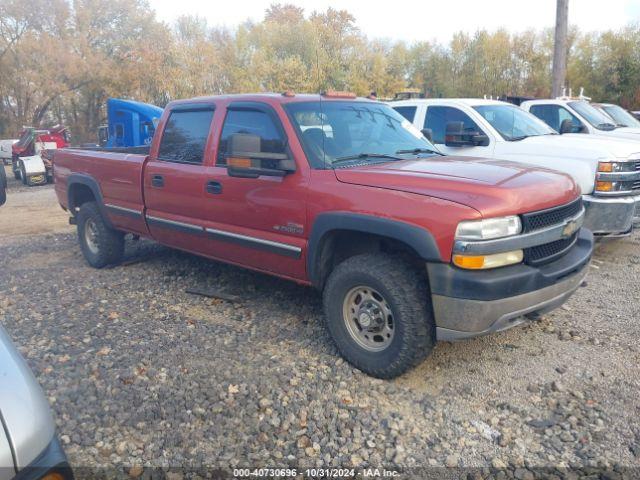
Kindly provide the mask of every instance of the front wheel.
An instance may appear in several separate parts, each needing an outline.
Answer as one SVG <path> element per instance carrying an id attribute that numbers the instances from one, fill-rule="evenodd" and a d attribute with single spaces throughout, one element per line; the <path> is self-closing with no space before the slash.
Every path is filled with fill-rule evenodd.
<path id="1" fill-rule="evenodd" d="M 336 267 L 327 281 L 323 295 L 325 316 L 328 329 L 339 351 L 344 358 L 363 372 L 378 378 L 392 378 L 400 375 L 420 362 L 429 355 L 435 344 L 435 327 L 425 273 L 402 257 L 375 253 L 359 255 L 349 258 Z"/>
<path id="2" fill-rule="evenodd" d="M 124 234 L 109 227 L 103 218 L 96 202 L 87 202 L 82 205 L 77 215 L 77 228 L 78 238 L 84 257 L 91 266 L 95 268 L 102 268 L 108 265 L 116 264 L 120 262 L 124 254 Z"/>

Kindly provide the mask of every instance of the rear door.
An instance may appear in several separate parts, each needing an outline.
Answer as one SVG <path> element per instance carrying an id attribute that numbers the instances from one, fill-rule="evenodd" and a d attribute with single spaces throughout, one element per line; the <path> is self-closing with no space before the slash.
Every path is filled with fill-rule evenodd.
<path id="1" fill-rule="evenodd" d="M 215 106 L 206 104 L 184 104 L 173 108 L 165 124 L 156 155 L 153 149 L 144 171 L 144 190 L 146 210 L 146 219 L 152 236 L 162 243 L 178 248 L 196 253 L 205 253 L 207 249 L 203 242 L 204 232 L 202 220 L 207 212 L 204 202 L 204 196 L 206 185 L 206 175 L 205 154 L 211 141 L 211 127 Z"/>

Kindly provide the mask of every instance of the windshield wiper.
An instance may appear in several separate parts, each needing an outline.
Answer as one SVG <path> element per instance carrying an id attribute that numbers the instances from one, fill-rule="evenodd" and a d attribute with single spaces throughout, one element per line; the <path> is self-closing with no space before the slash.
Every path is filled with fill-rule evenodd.
<path id="1" fill-rule="evenodd" d="M 597 128 L 604 130 L 613 130 L 617 128 L 619 128 L 615 125 L 610 123 L 601 123 L 597 125 Z"/>
<path id="2" fill-rule="evenodd" d="M 430 153 L 444 156 L 446 155 L 436 150 L 427 148 L 415 148 L 413 149 L 405 149 L 399 150 L 394 153 L 399 154 L 411 154 Z"/>
<path id="3" fill-rule="evenodd" d="M 359 153 L 361 154 L 345 156 L 336 158 L 332 163 L 333 164 L 351 161 L 356 160 L 371 158 L 379 158 L 393 160 L 402 160 L 404 159 L 391 155 L 387 154 L 373 153 Z"/>
<path id="4" fill-rule="evenodd" d="M 520 141 L 535 135 L 520 135 L 522 136 L 518 136 L 509 138 L 509 141 Z"/>

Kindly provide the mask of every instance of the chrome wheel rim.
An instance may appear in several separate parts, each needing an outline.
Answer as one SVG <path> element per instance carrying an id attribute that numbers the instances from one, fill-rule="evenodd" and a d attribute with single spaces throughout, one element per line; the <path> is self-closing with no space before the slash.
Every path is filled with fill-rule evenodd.
<path id="1" fill-rule="evenodd" d="M 85 224 L 84 233 L 85 238 L 85 242 L 89 250 L 94 254 L 98 254 L 99 250 L 98 243 L 97 239 L 98 235 L 97 227 L 93 219 L 88 219 Z"/>
<path id="2" fill-rule="evenodd" d="M 356 343 L 367 351 L 378 352 L 384 350 L 390 346 L 395 334 L 395 325 L 392 311 L 386 299 L 377 291 L 367 286 L 358 286 L 353 288 L 346 294 L 343 304 L 343 320 L 350 335 Z"/>

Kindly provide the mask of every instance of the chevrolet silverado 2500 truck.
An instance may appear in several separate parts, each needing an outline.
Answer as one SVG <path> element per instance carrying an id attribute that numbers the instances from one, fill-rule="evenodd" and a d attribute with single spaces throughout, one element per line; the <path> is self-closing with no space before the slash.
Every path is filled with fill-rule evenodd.
<path id="1" fill-rule="evenodd" d="M 168 246 L 296 281 L 322 290 L 327 327 L 341 354 L 353 365 L 374 376 L 390 379 L 427 357 L 437 339 L 450 340 L 467 338 L 502 330 L 523 322 L 523 316 L 556 308 L 576 290 L 586 274 L 593 247 L 593 234 L 581 227 L 584 215 L 580 191 L 569 176 L 545 169 L 504 161 L 459 159 L 440 155 L 419 131 L 387 105 L 345 94 L 299 95 L 290 93 L 207 97 L 170 103 L 164 111 L 148 154 L 60 149 L 54 156 L 55 188 L 60 204 L 71 213 L 85 259 L 95 268 L 117 263 L 123 255 L 125 233 L 150 238 Z"/>
<path id="2" fill-rule="evenodd" d="M 430 129 L 434 144 L 445 154 L 491 158 L 524 162 L 543 167 L 554 169 L 571 175 L 582 191 L 586 212 L 584 226 L 597 235 L 620 236 L 627 235 L 631 232 L 633 224 L 640 220 L 640 143 L 623 139 L 591 135 L 568 134 L 560 135 L 539 119 L 511 104 L 495 100 L 477 99 L 415 99 L 391 103 L 392 107 L 420 129 Z"/>

